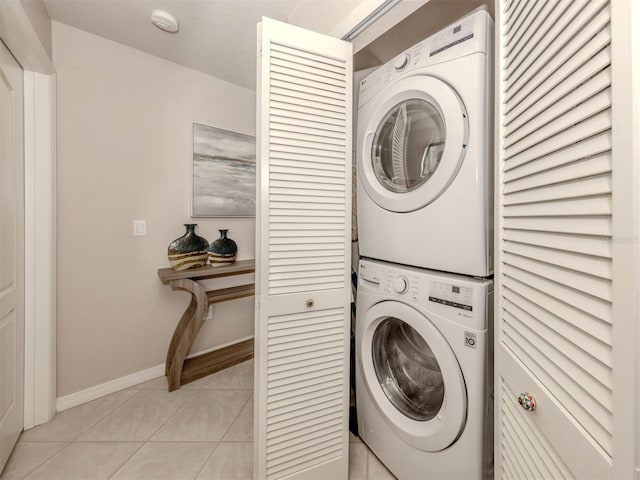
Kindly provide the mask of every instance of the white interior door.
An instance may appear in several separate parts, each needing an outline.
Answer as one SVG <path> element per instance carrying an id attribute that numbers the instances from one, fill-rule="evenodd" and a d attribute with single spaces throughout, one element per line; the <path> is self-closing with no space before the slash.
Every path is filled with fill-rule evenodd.
<path id="1" fill-rule="evenodd" d="M 505 0 L 497 2 L 498 84 L 498 172 L 496 205 L 498 210 L 496 337 L 495 352 L 496 477 L 517 479 L 564 478 L 633 478 L 635 388 L 638 382 L 635 362 L 637 327 L 637 193 L 638 158 L 633 155 L 633 124 L 630 104 L 638 98 L 631 81 L 630 2 L 625 0 L 561 1 L 538 2 Z"/>
<path id="2" fill-rule="evenodd" d="M 350 267 L 352 46 L 346 42 L 264 18 L 258 31 L 258 146 L 257 173 L 258 183 L 256 223 L 257 236 L 255 358 L 255 450 L 254 477 L 261 479 L 293 478 L 346 479 L 348 470 L 348 403 L 349 381 Z"/>
<path id="3" fill-rule="evenodd" d="M 0 40 L 0 471 L 2 470 L 23 427 L 23 398 L 24 330 L 24 192 L 23 121 L 23 71 L 4 44 Z"/>

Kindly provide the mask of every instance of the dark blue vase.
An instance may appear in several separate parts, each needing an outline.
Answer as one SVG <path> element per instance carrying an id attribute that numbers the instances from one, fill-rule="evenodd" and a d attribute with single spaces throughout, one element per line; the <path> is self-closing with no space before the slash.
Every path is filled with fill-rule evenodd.
<path id="1" fill-rule="evenodd" d="M 223 263 L 230 263 L 235 261 L 237 252 L 237 244 L 231 239 L 227 237 L 228 229 L 219 229 L 220 237 L 216 240 L 212 242 L 209 248 L 209 259 L 212 264 Z"/>
<path id="2" fill-rule="evenodd" d="M 209 244 L 207 240 L 199 236 L 195 232 L 195 228 L 198 224 L 183 224 L 186 228 L 186 233 L 182 236 L 171 243 L 168 248 L 168 256 L 171 268 L 178 271 L 204 266 L 207 261 Z"/>

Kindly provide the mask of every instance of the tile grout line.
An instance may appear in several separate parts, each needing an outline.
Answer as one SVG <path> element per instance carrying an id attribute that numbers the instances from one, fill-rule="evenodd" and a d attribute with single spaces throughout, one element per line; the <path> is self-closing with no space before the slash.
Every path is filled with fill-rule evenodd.
<path id="1" fill-rule="evenodd" d="M 253 398 L 253 394 L 249 396 L 249 397 L 244 404 L 243 404 L 238 413 L 221 437 L 220 442 L 224 441 L 225 436 L 229 433 L 230 430 L 233 426 L 240 416 L 244 409 Z"/>
<path id="2" fill-rule="evenodd" d="M 22 437 L 18 441 L 21 443 L 42 443 L 51 442 L 49 443 L 58 442 L 76 442 L 80 436 L 81 436 L 94 426 L 116 410 L 132 399 L 136 394 L 134 393 L 131 397 L 124 400 L 114 406 L 101 416 L 98 416 L 97 420 L 85 427 L 82 427 L 79 434 L 67 440 L 22 440 Z M 58 414 L 56 411 L 56 415 L 51 420 L 26 431 L 21 432 L 21 436 L 26 433 L 44 426 L 53 421 Z M 115 392 L 102 398 L 108 398 L 106 397 L 128 390 L 126 389 L 119 392 Z M 69 409 L 65 411 L 71 411 L 74 409 Z M 81 405 L 77 406 L 81 408 Z M 61 415 L 64 412 L 60 412 Z M 66 414 L 71 416 L 72 414 Z"/>
<path id="3" fill-rule="evenodd" d="M 169 415 L 144 441 L 145 443 L 151 440 L 154 435 L 176 415 L 182 410 L 191 399 L 192 395 L 189 394 L 189 398 L 185 398 L 180 406 L 175 410 L 173 414 Z M 197 390 L 193 390 L 191 391 L 197 392 Z M 184 395 L 185 397 L 188 395 Z"/>
<path id="4" fill-rule="evenodd" d="M 215 446 L 210 454 L 206 459 L 202 465 L 195 474 L 192 480 L 196 480 L 202 471 L 211 459 L 219 446 L 221 442 L 215 442 Z"/>
<path id="5" fill-rule="evenodd" d="M 26 478 L 34 472 L 43 465 L 58 455 L 69 446 L 73 442 L 69 441 L 67 442 L 22 442 L 25 443 L 66 443 L 60 450 L 48 458 L 47 458 L 39 463 L 32 469 L 26 472 L 23 476 L 15 480 L 22 480 Z"/>
<path id="6" fill-rule="evenodd" d="M 368 447 L 366 449 L 365 468 L 365 478 L 366 480 L 370 480 L 369 471 L 369 457 L 371 454 L 371 453 Z"/>
<path id="7" fill-rule="evenodd" d="M 92 423 L 85 428 L 81 429 L 81 432 L 75 437 L 71 441 L 72 443 L 77 442 L 80 437 L 103 420 L 108 416 L 118 409 L 123 406 L 137 396 L 139 392 L 135 392 L 134 394 L 120 403 L 116 405 L 106 413 L 102 416 L 97 419 L 94 423 Z M 127 389 L 116 392 L 112 395 L 128 390 Z M 106 398 L 105 396 L 101 398 Z"/>
<path id="8" fill-rule="evenodd" d="M 139 442 L 140 444 L 138 448 L 134 449 L 134 451 L 118 466 L 116 468 L 107 478 L 107 480 L 113 478 L 113 476 L 117 474 L 117 473 L 134 455 L 147 443 L 145 442 Z M 137 442 L 113 442 L 116 443 L 139 443 Z"/>

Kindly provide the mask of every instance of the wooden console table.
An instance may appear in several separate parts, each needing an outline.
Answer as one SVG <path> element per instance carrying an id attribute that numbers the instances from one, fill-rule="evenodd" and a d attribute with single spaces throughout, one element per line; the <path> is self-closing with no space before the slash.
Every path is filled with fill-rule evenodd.
<path id="1" fill-rule="evenodd" d="M 205 320 L 210 305 L 224 301 L 255 295 L 254 283 L 219 289 L 208 289 L 198 281 L 255 272 L 255 260 L 244 260 L 221 266 L 206 266 L 181 271 L 165 268 L 158 269 L 158 275 L 163 283 L 171 286 L 173 290 L 187 290 L 192 297 L 174 332 L 166 357 L 166 374 L 170 392 L 185 384 L 215 372 L 252 358 L 254 344 L 253 340 L 244 341 L 218 350 L 187 359 L 194 341 Z"/>

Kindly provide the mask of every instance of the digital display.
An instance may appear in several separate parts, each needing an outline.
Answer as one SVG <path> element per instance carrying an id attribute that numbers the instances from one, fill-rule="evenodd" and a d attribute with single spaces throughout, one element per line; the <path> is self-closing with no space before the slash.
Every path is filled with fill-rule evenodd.
<path id="1" fill-rule="evenodd" d="M 454 26 L 453 33 L 455 34 L 461 31 L 461 26 L 459 25 L 455 27 Z"/>
<path id="2" fill-rule="evenodd" d="M 468 311 L 473 311 L 473 291 L 471 287 L 465 287 L 445 282 L 432 281 L 430 284 L 429 291 L 428 300 L 432 302 L 457 308 Z"/>

